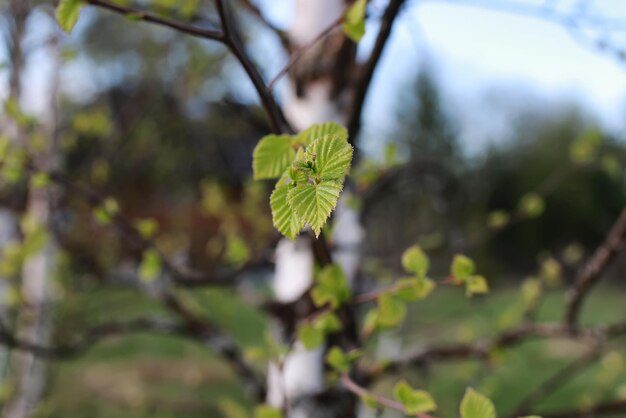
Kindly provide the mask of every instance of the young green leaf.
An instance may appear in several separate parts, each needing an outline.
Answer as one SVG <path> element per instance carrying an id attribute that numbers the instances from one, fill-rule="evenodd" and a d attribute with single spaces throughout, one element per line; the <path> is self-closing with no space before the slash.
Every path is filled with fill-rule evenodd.
<path id="1" fill-rule="evenodd" d="M 312 324 L 314 328 L 321 331 L 326 334 L 338 331 L 342 328 L 342 324 L 338 317 L 334 313 L 330 312 L 326 312 L 316 317 Z"/>
<path id="2" fill-rule="evenodd" d="M 402 321 L 406 315 L 407 308 L 405 304 L 401 299 L 390 294 L 385 293 L 378 297 L 378 324 L 385 327 L 394 327 Z"/>
<path id="3" fill-rule="evenodd" d="M 346 12 L 343 25 L 343 30 L 346 35 L 355 42 L 359 42 L 365 33 L 365 21 L 367 0 L 356 0 Z"/>
<path id="4" fill-rule="evenodd" d="M 255 408 L 254 414 L 254 418 L 283 418 L 283 415 L 280 409 L 267 405 L 260 405 Z"/>
<path id="5" fill-rule="evenodd" d="M 458 254 L 454 257 L 451 268 L 451 272 L 452 276 L 459 280 L 464 281 L 471 275 L 475 272 L 475 266 L 473 260 L 464 255 Z"/>
<path id="6" fill-rule="evenodd" d="M 504 228 L 508 224 L 510 220 L 510 215 L 506 211 L 502 210 L 496 210 L 491 212 L 488 217 L 487 224 L 490 229 L 497 230 Z"/>
<path id="7" fill-rule="evenodd" d="M 318 237 L 326 221 L 336 206 L 342 187 L 341 183 L 334 181 L 322 181 L 317 184 L 312 184 L 308 183 L 300 184 L 290 190 L 288 194 L 288 202 L 300 219 L 309 225 Z"/>
<path id="8" fill-rule="evenodd" d="M 312 350 L 321 346 L 324 342 L 324 337 L 325 335 L 323 331 L 314 327 L 313 325 L 309 324 L 302 324 L 298 329 L 298 340 L 302 343 L 306 350 Z"/>
<path id="9" fill-rule="evenodd" d="M 367 312 L 363 321 L 362 332 L 365 337 L 369 336 L 377 329 L 379 316 L 379 312 L 377 308 L 373 308 Z"/>
<path id="10" fill-rule="evenodd" d="M 412 415 L 433 411 L 437 408 L 433 398 L 428 392 L 421 390 L 414 390 L 404 379 L 396 384 L 393 390 L 393 395 L 395 399 L 403 405 L 407 414 Z"/>
<path id="11" fill-rule="evenodd" d="M 351 298 L 351 291 L 348 285 L 347 280 L 341 268 L 337 265 L 333 264 L 324 268 L 316 278 L 316 284 L 312 290 L 312 297 L 316 306 L 320 307 L 328 303 L 332 309 L 336 309 Z"/>
<path id="12" fill-rule="evenodd" d="M 540 217 L 543 213 L 545 209 L 545 202 L 543 198 L 539 195 L 535 193 L 530 193 L 523 196 L 519 204 L 519 210 L 525 215 L 529 218 L 536 218 Z"/>
<path id="13" fill-rule="evenodd" d="M 402 264 L 405 270 L 416 275 L 421 278 L 425 277 L 428 271 L 429 265 L 429 258 L 422 250 L 419 246 L 415 245 L 405 251 L 402 256 Z"/>
<path id="14" fill-rule="evenodd" d="M 420 278 L 414 277 L 416 278 L 407 278 L 399 280 L 396 285 L 399 290 L 394 293 L 404 301 L 410 302 L 424 299 L 432 292 L 435 287 L 435 283 L 430 279 L 424 277 Z"/>
<path id="15" fill-rule="evenodd" d="M 301 132 L 295 138 L 295 143 L 307 146 L 318 139 L 328 135 L 335 136 L 347 141 L 348 137 L 348 133 L 346 128 L 335 122 L 325 122 L 327 123 L 316 124 Z"/>
<path id="16" fill-rule="evenodd" d="M 156 251 L 152 249 L 148 249 L 143 253 L 142 260 L 139 267 L 139 275 L 140 279 L 146 282 L 150 282 L 157 278 L 161 271 L 161 259 L 159 255 Z"/>
<path id="17" fill-rule="evenodd" d="M 304 222 L 299 218 L 288 202 L 288 196 L 290 189 L 290 185 L 277 185 L 270 198 L 270 204 L 274 226 L 285 236 L 295 241 L 295 239 L 300 231 L 304 226 Z"/>
<path id="18" fill-rule="evenodd" d="M 364 403 L 366 407 L 376 410 L 380 408 L 380 405 L 378 401 L 373 395 L 369 394 L 364 394 L 361 398 L 362 402 Z"/>
<path id="19" fill-rule="evenodd" d="M 473 275 L 467 278 L 465 282 L 466 284 L 466 296 L 470 297 L 477 294 L 485 294 L 489 292 L 489 288 L 488 284 L 486 280 L 483 276 Z"/>
<path id="20" fill-rule="evenodd" d="M 250 249 L 247 243 L 244 239 L 240 237 L 235 234 L 229 234 L 227 237 L 225 254 L 224 255 L 225 260 L 232 265 L 239 267 L 246 263 L 250 258 Z"/>
<path id="21" fill-rule="evenodd" d="M 468 388 L 460 405 L 460 412 L 461 418 L 496 418 L 495 408 L 490 399 L 470 388 Z"/>
<path id="22" fill-rule="evenodd" d="M 80 11 L 83 6 L 83 0 L 60 0 L 55 12 L 56 19 L 60 27 L 66 32 L 70 33 L 79 18 Z"/>
<path id="23" fill-rule="evenodd" d="M 254 149 L 253 156 L 253 175 L 255 180 L 278 178 L 289 168 L 296 155 L 290 135 L 267 135 L 261 139 Z"/>
<path id="24" fill-rule="evenodd" d="M 317 139 L 306 149 L 308 154 L 314 156 L 315 165 L 317 174 L 323 179 L 342 181 L 350 168 L 353 152 L 352 146 L 345 139 L 332 135 L 327 135 Z"/>
<path id="25" fill-rule="evenodd" d="M 341 373 L 345 373 L 349 371 L 351 364 L 355 361 L 361 356 L 361 352 L 357 350 L 353 350 L 345 354 L 342 349 L 334 345 L 329 351 L 326 356 L 326 362 L 335 370 Z"/>

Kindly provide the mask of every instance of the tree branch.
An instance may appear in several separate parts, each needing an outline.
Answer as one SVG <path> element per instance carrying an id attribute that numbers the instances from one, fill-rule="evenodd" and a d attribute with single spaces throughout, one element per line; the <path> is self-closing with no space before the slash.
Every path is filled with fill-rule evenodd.
<path id="1" fill-rule="evenodd" d="M 187 268 L 182 268 L 177 266 L 169 260 L 152 239 L 146 238 L 137 230 L 132 221 L 128 220 L 121 212 L 110 214 L 112 224 L 129 243 L 141 251 L 151 249 L 156 251 L 161 259 L 164 270 L 170 274 L 173 282 L 181 287 L 192 288 L 207 286 L 226 287 L 236 286 L 244 273 L 254 268 L 265 264 L 264 257 L 259 254 L 237 269 L 221 274 L 211 274 Z M 106 199 L 93 190 L 84 186 L 76 184 L 58 172 L 47 173 L 51 180 L 63 187 L 65 191 L 73 193 L 84 199 L 91 208 L 103 207 Z"/>
<path id="2" fill-rule="evenodd" d="M 346 389 L 360 398 L 368 398 L 373 399 L 381 406 L 401 412 L 401 413 L 406 414 L 406 410 L 403 404 L 388 398 L 375 394 L 360 386 L 350 378 L 349 374 L 343 374 L 340 379 L 341 382 Z M 419 413 L 412 415 L 421 418 L 435 418 L 430 415 L 425 413 Z"/>
<path id="3" fill-rule="evenodd" d="M 175 20 L 160 16 L 147 11 L 140 10 L 102 0 L 86 0 L 88 4 L 108 10 L 115 13 L 123 15 L 127 17 L 167 27 L 192 36 L 207 39 L 213 40 L 223 43 L 225 42 L 223 31 L 212 29 L 204 29 Z"/>
<path id="4" fill-rule="evenodd" d="M 241 3 L 247 8 L 249 12 L 253 15 L 268 29 L 276 35 L 279 39 L 284 49 L 288 52 L 291 48 L 291 45 L 288 36 L 286 32 L 278 28 L 269 22 L 265 17 L 258 6 L 251 1 L 253 0 L 241 0 Z"/>
<path id="5" fill-rule="evenodd" d="M 363 110 L 365 101 L 372 79 L 392 30 L 395 21 L 405 0 L 390 0 L 389 4 L 382 18 L 378 35 L 372 52 L 368 60 L 364 63 L 361 76 L 358 80 L 354 96 L 352 113 L 348 119 L 348 130 L 353 141 L 357 138 L 360 128 L 361 117 Z"/>
<path id="6" fill-rule="evenodd" d="M 44 346 L 20 339 L 13 334 L 4 324 L 0 324 L 0 344 L 15 350 L 29 352 L 36 356 L 52 359 L 63 360 L 74 358 L 88 351 L 100 342 L 108 338 L 146 332 L 151 333 L 183 336 L 187 334 L 184 325 L 155 318 L 141 318 L 127 322 L 115 322 L 99 325 L 88 330 L 74 343 L 55 346 Z"/>
<path id="7" fill-rule="evenodd" d="M 534 408 L 542 401 L 551 395 L 565 384 L 573 379 L 577 375 L 586 369 L 598 359 L 601 353 L 599 345 L 598 347 L 594 347 L 582 356 L 545 380 L 521 400 L 515 410 L 516 412 L 511 416 L 519 417 L 531 414 L 531 407 Z"/>
<path id="8" fill-rule="evenodd" d="M 577 323 L 582 305 L 585 297 L 592 288 L 599 280 L 601 275 L 618 253 L 622 250 L 624 241 L 626 238 L 626 207 L 613 226 L 604 242 L 598 247 L 593 255 L 586 263 L 568 294 L 566 311 L 564 319 L 565 324 L 569 327 L 575 327 Z"/>
<path id="9" fill-rule="evenodd" d="M 597 404 L 593 406 L 585 408 L 566 410 L 549 413 L 543 413 L 541 418 L 588 418 L 592 417 L 596 418 L 602 416 L 622 416 L 626 411 L 626 400 L 618 400 L 609 402 Z"/>
<path id="10" fill-rule="evenodd" d="M 425 346 L 397 360 L 388 363 L 381 367 L 374 367 L 369 370 L 364 370 L 363 375 L 367 381 L 384 374 L 388 374 L 404 370 L 409 367 L 437 361 L 463 360 L 470 359 L 487 359 L 491 352 L 496 349 L 512 347 L 532 339 L 568 339 L 574 341 L 596 345 L 607 339 L 619 337 L 626 335 L 626 323 L 619 323 L 607 326 L 590 327 L 573 329 L 566 325 L 558 323 L 545 323 L 543 324 L 524 324 L 503 333 L 498 336 L 469 343 L 450 344 Z"/>
<path id="11" fill-rule="evenodd" d="M 306 44 L 296 49 L 291 53 L 288 61 L 285 65 L 269 83 L 268 82 L 267 89 L 268 93 L 271 93 L 275 86 L 288 72 L 295 63 L 303 56 L 305 52 L 309 50 L 319 42 L 329 35 L 329 34 L 343 22 L 344 18 L 343 12 L 338 19 L 335 20 L 323 30 L 312 40 Z"/>
<path id="12" fill-rule="evenodd" d="M 197 37 L 219 42 L 226 46 L 241 64 L 256 90 L 262 105 L 268 117 L 271 129 L 275 133 L 280 133 L 284 130 L 290 130 L 280 108 L 272 95 L 268 93 L 261 75 L 251 59 L 240 45 L 238 39 L 238 35 L 233 24 L 229 19 L 222 0 L 215 0 L 222 27 L 221 30 L 201 28 L 175 20 L 159 16 L 150 12 L 119 5 L 103 0 L 86 0 L 88 4 L 108 10 L 112 12 L 143 21 L 167 27 Z"/>
<path id="13" fill-rule="evenodd" d="M 284 130 L 291 131 L 291 130 L 273 96 L 267 89 L 262 77 L 243 47 L 239 41 L 239 35 L 234 24 L 230 19 L 225 5 L 223 0 L 215 0 L 224 35 L 223 40 L 224 44 L 239 61 L 256 90 L 269 119 L 271 128 L 274 133 L 282 133 Z"/>

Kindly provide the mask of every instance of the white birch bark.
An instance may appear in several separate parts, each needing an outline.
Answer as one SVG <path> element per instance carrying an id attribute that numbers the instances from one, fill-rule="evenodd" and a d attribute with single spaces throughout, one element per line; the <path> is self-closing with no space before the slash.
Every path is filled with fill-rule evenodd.
<path id="1" fill-rule="evenodd" d="M 16 323 L 17 332 L 21 339 L 40 345 L 48 345 L 52 328 L 53 280 L 56 269 L 56 259 L 57 249 L 50 232 L 47 242 L 39 251 L 26 259 L 22 268 L 21 292 L 23 300 Z M 46 361 L 26 352 L 14 352 L 11 357 L 10 366 L 15 385 L 15 391 L 12 399 L 5 407 L 3 416 L 7 418 L 27 418 L 33 416 L 44 392 L 46 380 Z M 53 170 L 57 167 L 56 134 L 56 122 L 58 118 L 58 99 L 59 75 L 61 62 L 56 41 L 51 47 L 54 60 L 49 93 L 50 101 L 50 115 L 46 115 L 49 121 L 44 129 L 49 142 L 46 151 L 36 157 L 37 166 L 45 170 Z M 30 189 L 28 199 L 27 214 L 37 226 L 47 230 L 50 224 L 51 208 L 55 193 L 51 186 L 40 189 Z"/>
<path id="2" fill-rule="evenodd" d="M 288 417 L 293 418 L 307 418 L 311 414 L 303 407 L 294 406 L 292 402 L 300 397 L 314 395 L 324 390 L 324 348 L 307 351 L 297 342 L 294 347 L 282 361 L 281 365 L 270 364 L 268 374 L 268 403 L 276 407 L 288 406 Z M 309 238 L 301 238 L 294 242 L 284 238 L 276 249 L 276 269 L 273 288 L 277 300 L 281 302 L 291 302 L 296 300 L 312 285 L 314 261 Z M 309 83 L 303 89 L 304 93 L 300 96 L 296 95 L 294 80 L 284 97 L 284 111 L 288 120 L 297 131 L 304 130 L 313 124 L 331 121 L 345 123 L 346 116 L 342 114 L 336 102 L 331 96 L 331 80 L 320 79 Z M 308 43 L 340 16 L 345 6 L 344 0 L 296 0 L 295 12 L 289 33 L 290 39 L 297 47 Z M 363 233 L 358 220 L 358 214 L 341 199 L 334 217 L 335 224 L 334 243 L 338 249 L 333 255 L 335 261 L 341 265 L 351 282 L 358 268 L 358 249 Z"/>

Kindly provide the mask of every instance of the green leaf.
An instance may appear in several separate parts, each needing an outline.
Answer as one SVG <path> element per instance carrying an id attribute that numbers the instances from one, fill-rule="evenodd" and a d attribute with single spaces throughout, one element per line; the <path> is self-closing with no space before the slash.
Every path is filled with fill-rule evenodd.
<path id="1" fill-rule="evenodd" d="M 496 210 L 491 212 L 488 217 L 487 224 L 490 229 L 498 230 L 504 228 L 508 224 L 510 220 L 510 216 L 506 211 L 502 210 Z"/>
<path id="2" fill-rule="evenodd" d="M 50 179 L 49 175 L 45 172 L 37 172 L 31 177 L 30 182 L 31 187 L 35 189 L 41 189 L 47 187 L 50 183 Z"/>
<path id="3" fill-rule="evenodd" d="M 295 241 L 295 239 L 300 231 L 304 226 L 304 222 L 300 220 L 300 219 L 288 202 L 288 195 L 291 187 L 288 185 L 277 185 L 270 198 L 270 204 L 274 226 L 285 236 Z"/>
<path id="4" fill-rule="evenodd" d="M 324 268 L 316 277 L 316 284 L 312 290 L 312 297 L 316 306 L 320 307 L 328 303 L 332 309 L 336 309 L 344 303 L 350 300 L 352 294 L 342 269 L 337 265 L 333 264 Z"/>
<path id="5" fill-rule="evenodd" d="M 365 20 L 367 0 L 356 0 L 347 11 L 344 19 L 343 30 L 346 35 L 355 42 L 359 42 L 365 33 Z"/>
<path id="6" fill-rule="evenodd" d="M 306 149 L 308 154 L 314 156 L 315 166 L 317 174 L 323 179 L 343 181 L 343 177 L 347 174 L 351 164 L 353 153 L 352 147 L 345 138 L 333 135 L 327 135 L 317 139 Z"/>
<path id="7" fill-rule="evenodd" d="M 460 405 L 460 412 L 461 418 L 496 418 L 496 414 L 494 406 L 490 399 L 470 388 L 468 388 Z"/>
<path id="8" fill-rule="evenodd" d="M 235 234 L 229 234 L 227 237 L 225 254 L 224 255 L 226 261 L 231 264 L 238 267 L 244 265 L 250 258 L 250 249 L 246 241 L 237 235 Z"/>
<path id="9" fill-rule="evenodd" d="M 114 198 L 108 197 L 104 201 L 99 207 L 94 208 L 93 213 L 95 219 L 98 223 L 102 225 L 106 225 L 110 223 L 113 219 L 119 212 L 119 206 L 117 202 Z"/>
<path id="10" fill-rule="evenodd" d="M 383 294 L 378 297 L 378 324 L 385 327 L 394 327 L 402 321 L 406 315 L 406 311 L 407 311 L 405 303 L 396 296 L 388 294 Z"/>
<path id="11" fill-rule="evenodd" d="M 302 324 L 298 329 L 298 340 L 302 343 L 306 350 L 312 350 L 319 347 L 324 343 L 324 339 L 325 335 L 323 331 L 314 327 L 313 325 L 309 324 Z"/>
<path id="12" fill-rule="evenodd" d="M 474 275 L 467 278 L 465 282 L 466 282 L 466 296 L 470 297 L 476 294 L 485 294 L 489 292 L 489 288 L 488 284 L 486 280 L 483 276 Z"/>
<path id="13" fill-rule="evenodd" d="M 330 312 L 325 312 L 314 319 L 312 324 L 314 328 L 321 331 L 326 334 L 338 331 L 343 327 L 340 320 L 334 313 Z"/>
<path id="14" fill-rule="evenodd" d="M 217 405 L 224 418 L 248 418 L 249 416 L 248 411 L 241 405 L 236 401 L 232 399 L 222 398 L 217 400 Z"/>
<path id="15" fill-rule="evenodd" d="M 83 6 L 83 0 L 60 0 L 55 12 L 56 19 L 59 25 L 64 31 L 68 33 L 72 30 L 78 19 L 80 11 Z"/>
<path id="16" fill-rule="evenodd" d="M 379 313 L 378 308 L 374 308 L 369 310 L 365 316 L 363 323 L 362 332 L 365 337 L 370 336 L 376 329 L 378 325 Z"/>
<path id="17" fill-rule="evenodd" d="M 619 160 L 615 156 L 611 155 L 605 155 L 601 161 L 601 165 L 603 169 L 611 178 L 616 179 L 620 178 L 621 169 L 621 165 Z"/>
<path id="18" fill-rule="evenodd" d="M 429 265 L 429 259 L 427 256 L 418 245 L 414 245 L 405 251 L 402 256 L 402 264 L 405 270 L 412 273 L 415 273 L 418 277 L 423 278 L 425 277 L 428 271 Z"/>
<path id="19" fill-rule="evenodd" d="M 435 289 L 435 284 L 431 279 L 425 278 L 407 278 L 399 280 L 396 285 L 399 290 L 394 293 L 403 300 L 408 302 L 426 299 L 425 298 Z"/>
<path id="20" fill-rule="evenodd" d="M 535 218 L 540 217 L 543 213 L 545 209 L 545 202 L 543 198 L 539 195 L 535 193 L 529 193 L 522 197 L 519 206 L 520 211 L 528 217 L 531 218 Z"/>
<path id="21" fill-rule="evenodd" d="M 161 272 L 161 260 L 159 255 L 153 248 L 148 250 L 144 251 L 142 258 L 139 268 L 139 275 L 140 279 L 146 282 L 150 282 L 157 278 Z"/>
<path id="22" fill-rule="evenodd" d="M 341 373 L 345 373 L 349 371 L 351 364 L 355 361 L 361 356 L 361 352 L 358 350 L 353 350 L 345 354 L 342 349 L 334 345 L 329 351 L 326 356 L 326 362 L 335 370 Z"/>
<path id="23" fill-rule="evenodd" d="M 406 413 L 412 415 L 433 411 L 437 408 L 433 398 L 428 392 L 421 390 L 414 390 L 404 379 L 396 384 L 393 390 L 393 395 L 396 400 L 403 404 Z"/>
<path id="24" fill-rule="evenodd" d="M 324 224 L 336 206 L 338 198 L 342 189 L 342 184 L 335 181 L 322 181 L 317 184 L 312 184 L 308 183 L 300 184 L 290 190 L 288 196 L 288 202 L 300 219 L 309 225 L 318 237 Z"/>
<path id="25" fill-rule="evenodd" d="M 289 135 L 269 135 L 262 138 L 256 146 L 253 153 L 253 174 L 255 180 L 277 178 L 281 176 L 290 166 L 295 157 L 296 152 L 293 146 L 292 140 Z"/>
<path id="26" fill-rule="evenodd" d="M 579 138 L 572 143 L 570 147 L 570 158 L 572 162 L 579 164 L 589 164 L 595 159 L 602 140 L 600 132 L 596 130 L 589 130 Z"/>
<path id="27" fill-rule="evenodd" d="M 361 396 L 362 403 L 363 402 L 364 403 L 366 407 L 376 410 L 380 408 L 380 405 L 378 401 L 373 395 L 367 393 Z"/>
<path id="28" fill-rule="evenodd" d="M 339 124 L 334 122 L 325 122 L 327 123 L 315 124 L 298 134 L 295 138 L 295 142 L 298 144 L 307 146 L 316 140 L 325 136 L 330 135 L 339 137 L 339 138 L 347 141 L 348 137 L 347 129 Z"/>
<path id="29" fill-rule="evenodd" d="M 466 279 L 475 272 L 475 266 L 473 260 L 464 255 L 458 254 L 454 257 L 451 268 L 451 272 L 452 276 L 462 281 Z"/>
<path id="30" fill-rule="evenodd" d="M 138 220 L 133 224 L 142 237 L 146 239 L 150 239 L 154 237 L 158 232 L 159 228 L 159 224 L 155 219 L 151 218 L 142 219 Z"/>
<path id="31" fill-rule="evenodd" d="M 272 407 L 268 405 L 260 405 L 255 408 L 254 418 L 283 418 L 283 415 L 280 409 Z"/>

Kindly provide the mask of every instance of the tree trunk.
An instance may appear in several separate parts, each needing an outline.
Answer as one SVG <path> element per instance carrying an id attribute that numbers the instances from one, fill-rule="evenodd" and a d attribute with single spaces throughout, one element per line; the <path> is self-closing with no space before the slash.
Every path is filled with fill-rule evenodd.
<path id="1" fill-rule="evenodd" d="M 342 103 L 349 92 L 341 74 L 337 72 L 337 63 L 342 59 L 354 60 L 354 45 L 346 39 L 341 31 L 337 30 L 326 39 L 307 51 L 290 71 L 290 85 L 284 99 L 284 111 L 288 120 L 296 130 L 301 131 L 316 123 L 335 121 L 346 125 L 347 114 L 342 110 Z M 324 347 L 309 351 L 297 342 L 279 364 L 270 364 L 268 374 L 268 403 L 276 407 L 285 408 L 289 418 L 333 417 L 354 416 L 353 411 L 346 415 L 345 409 L 339 407 L 334 410 L 327 395 L 324 379 Z M 312 284 L 314 259 L 310 238 L 301 236 L 295 243 L 285 238 L 278 244 L 276 252 L 276 268 L 273 289 L 278 302 L 287 303 L 297 301 Z M 343 14 L 345 6 L 344 0 L 296 0 L 295 14 L 289 33 L 289 38 L 294 50 L 309 43 Z M 363 234 L 356 212 L 346 204 L 342 197 L 334 217 L 335 227 L 333 247 L 337 249 L 333 254 L 334 259 L 344 270 L 349 281 L 353 281 L 359 264 L 358 249 Z M 293 336 L 294 328 L 285 334 L 285 327 L 283 323 L 282 328 L 283 343 L 287 343 Z M 347 67 L 338 72 L 349 71 Z"/>
<path id="2" fill-rule="evenodd" d="M 22 268 L 21 292 L 23 300 L 16 323 L 17 333 L 21 339 L 40 345 L 48 345 L 52 328 L 53 281 L 56 270 L 56 248 L 52 233 L 48 233 L 47 242 L 39 251 L 26 259 Z M 5 407 L 3 416 L 7 418 L 25 418 L 33 416 L 43 394 L 46 377 L 46 362 L 31 353 L 23 352 L 14 352 L 11 357 L 10 369 L 14 382 L 14 393 L 12 399 Z M 57 131 L 56 122 L 58 118 L 58 91 L 61 62 L 57 43 L 53 42 L 55 60 L 51 75 L 49 123 L 44 128 L 48 142 L 46 150 L 34 156 L 35 166 L 46 171 L 53 171 L 57 166 Z M 52 185 L 42 188 L 33 188 L 29 191 L 26 215 L 39 228 L 50 231 L 51 211 L 56 193 Z"/>

